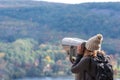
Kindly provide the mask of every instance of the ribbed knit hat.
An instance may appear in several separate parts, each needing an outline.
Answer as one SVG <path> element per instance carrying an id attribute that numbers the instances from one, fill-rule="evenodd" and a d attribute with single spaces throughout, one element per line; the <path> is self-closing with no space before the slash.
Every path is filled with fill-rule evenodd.
<path id="1" fill-rule="evenodd" d="M 93 51 L 96 50 L 100 50 L 101 49 L 101 45 L 103 38 L 102 34 L 98 34 L 88 39 L 88 41 L 87 41 L 85 46 L 87 50 Z"/>

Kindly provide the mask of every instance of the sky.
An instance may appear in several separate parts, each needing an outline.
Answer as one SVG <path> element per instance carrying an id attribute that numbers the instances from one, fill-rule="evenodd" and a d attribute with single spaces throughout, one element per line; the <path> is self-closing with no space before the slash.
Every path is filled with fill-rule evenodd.
<path id="1" fill-rule="evenodd" d="M 37 1 L 43 1 L 52 2 L 63 3 L 72 4 L 76 4 L 88 2 L 120 2 L 120 0 L 34 0 Z"/>

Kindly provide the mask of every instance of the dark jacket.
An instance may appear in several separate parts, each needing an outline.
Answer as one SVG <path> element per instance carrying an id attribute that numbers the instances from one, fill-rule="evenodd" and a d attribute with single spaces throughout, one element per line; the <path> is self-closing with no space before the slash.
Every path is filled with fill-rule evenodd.
<path id="1" fill-rule="evenodd" d="M 71 69 L 72 73 L 78 74 L 77 75 L 76 80 L 95 80 L 91 77 L 96 76 L 96 65 L 92 59 L 88 56 L 89 57 L 82 57 L 80 61 L 76 64 L 77 63 L 73 64 L 73 65 Z"/>
<path id="2" fill-rule="evenodd" d="M 83 56 L 84 55 L 78 55 L 77 54 L 76 59 L 73 65 L 73 66 L 77 65 Z M 80 78 L 80 73 L 75 73 L 75 80 L 79 80 Z"/>

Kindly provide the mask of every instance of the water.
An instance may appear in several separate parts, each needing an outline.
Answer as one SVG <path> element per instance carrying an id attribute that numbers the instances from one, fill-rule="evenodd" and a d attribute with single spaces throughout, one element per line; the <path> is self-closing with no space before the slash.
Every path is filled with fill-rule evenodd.
<path id="1" fill-rule="evenodd" d="M 74 78 L 72 77 L 53 77 L 55 78 L 49 77 L 45 77 L 43 78 L 30 78 L 18 79 L 15 80 L 74 80 Z M 120 80 L 120 79 L 114 79 L 116 80 Z"/>
<path id="2" fill-rule="evenodd" d="M 49 77 L 45 77 L 43 78 L 30 78 L 18 79 L 15 80 L 74 80 L 74 78 L 72 77 L 53 77 L 55 78 Z"/>

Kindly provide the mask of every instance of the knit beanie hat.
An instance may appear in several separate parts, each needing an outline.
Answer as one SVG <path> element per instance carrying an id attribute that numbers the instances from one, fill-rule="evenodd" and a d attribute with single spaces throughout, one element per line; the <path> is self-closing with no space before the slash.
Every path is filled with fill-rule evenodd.
<path id="1" fill-rule="evenodd" d="M 100 50 L 101 49 L 101 45 L 103 38 L 102 34 L 98 34 L 94 36 L 87 40 L 89 41 L 86 42 L 86 46 L 85 44 L 86 49 L 92 51 L 96 50 Z"/>

